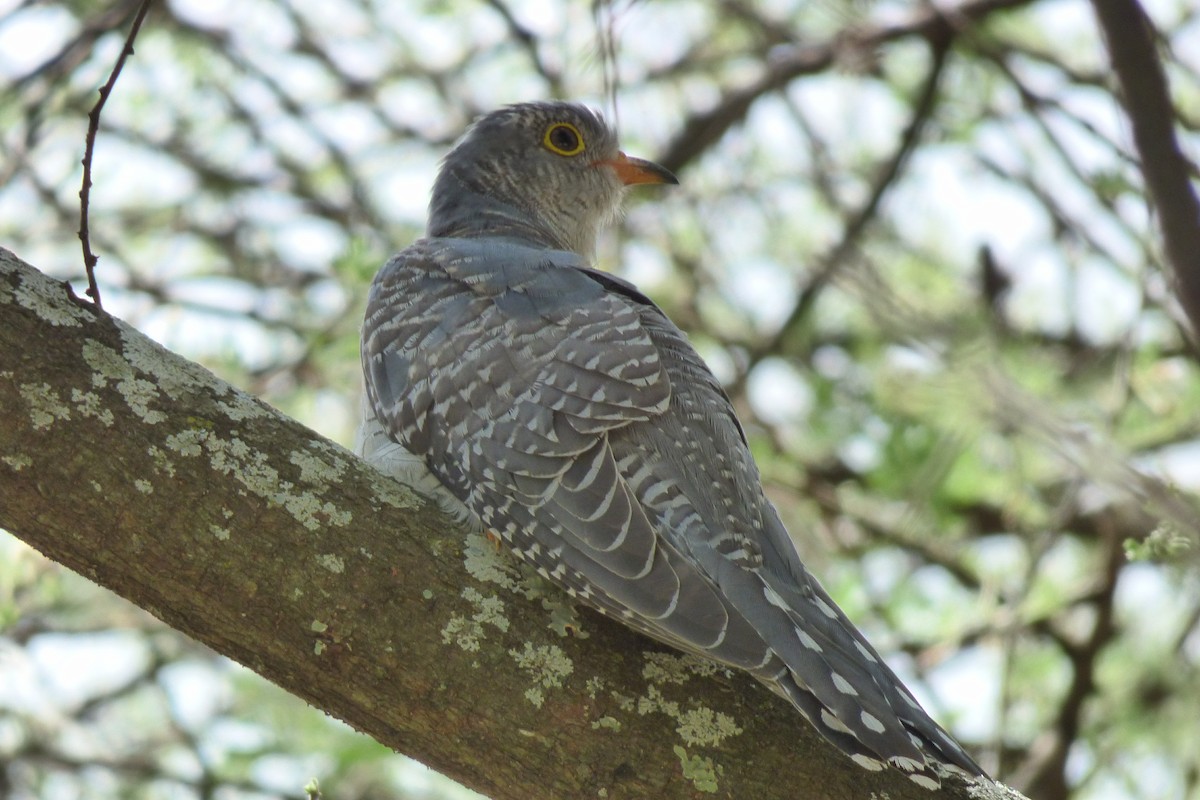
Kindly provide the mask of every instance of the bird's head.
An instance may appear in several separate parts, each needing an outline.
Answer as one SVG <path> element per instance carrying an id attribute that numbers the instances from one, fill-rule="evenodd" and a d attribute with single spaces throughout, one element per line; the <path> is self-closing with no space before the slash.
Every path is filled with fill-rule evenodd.
<path id="1" fill-rule="evenodd" d="M 491 113 L 478 120 L 445 158 L 433 189 L 428 232 L 432 236 L 514 236 L 557 248 L 571 250 L 591 261 L 598 232 L 617 216 L 626 187 L 638 184 L 674 184 L 679 181 L 666 169 L 651 162 L 626 156 L 619 148 L 616 132 L 596 113 L 583 106 L 561 102 L 514 104 Z"/>

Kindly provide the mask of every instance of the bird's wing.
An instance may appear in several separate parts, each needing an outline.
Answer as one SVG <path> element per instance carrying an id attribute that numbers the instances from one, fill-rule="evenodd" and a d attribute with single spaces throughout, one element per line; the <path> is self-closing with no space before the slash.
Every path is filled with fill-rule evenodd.
<path id="1" fill-rule="evenodd" d="M 635 423 L 610 434 L 610 445 L 619 461 L 638 464 L 639 474 L 624 476 L 659 533 L 715 582 L 735 614 L 750 620 L 774 657 L 768 663 L 777 673 L 755 672 L 795 703 L 824 735 L 852 754 L 864 745 L 871 755 L 903 767 L 927 785 L 936 778 L 925 766 L 924 752 L 975 775 L 984 774 L 970 756 L 924 712 L 908 690 L 804 566 L 775 509 L 766 498 L 743 432 L 723 389 L 681 332 L 657 308 L 642 306 L 643 327 L 651 336 L 674 388 L 669 409 L 649 423 Z"/>
<path id="2" fill-rule="evenodd" d="M 600 609 L 676 646 L 749 670 L 791 700 L 825 736 L 865 764 L 889 761 L 932 783 L 921 750 L 930 744 L 943 760 L 980 772 L 922 710 L 804 568 L 776 514 L 764 497 L 742 432 L 719 385 L 679 330 L 646 299 L 621 281 L 582 268 L 575 256 L 491 240 L 424 240 L 390 261 L 373 285 L 364 332 L 363 352 L 370 402 L 389 434 L 423 458 L 447 488 L 539 570 Z"/>
<path id="3" fill-rule="evenodd" d="M 375 414 L 413 452 L 423 454 L 451 489 L 466 497 L 474 487 L 503 479 L 529 504 L 542 505 L 553 486 L 522 478 L 559 478 L 606 430 L 660 414 L 667 406 L 671 389 L 654 345 L 641 327 L 636 311 L 609 297 L 603 288 L 558 263 L 572 263 L 572 254 L 524 247 L 499 240 L 437 239 L 420 241 L 386 264 L 372 287 L 364 328 L 363 354 L 368 393 Z M 473 472 L 457 477 L 456 470 L 469 468 Z"/>
<path id="4" fill-rule="evenodd" d="M 515 551 L 575 594 L 643 630 L 700 648 L 726 637 L 729 616 L 717 589 L 661 540 L 629 490 L 607 442 L 608 431 L 664 413 L 672 389 L 655 346 L 641 324 L 637 308 L 575 269 L 579 258 L 566 252 L 539 250 L 495 240 L 447 239 L 420 241 L 387 264 L 372 287 L 364 329 L 363 354 L 368 397 L 379 423 L 406 449 L 423 457 L 434 474 L 490 528 L 513 544 Z"/>

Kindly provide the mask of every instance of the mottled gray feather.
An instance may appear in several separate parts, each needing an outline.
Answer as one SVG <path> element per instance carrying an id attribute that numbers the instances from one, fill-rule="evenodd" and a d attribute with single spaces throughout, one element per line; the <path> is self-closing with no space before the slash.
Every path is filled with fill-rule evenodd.
<path id="1" fill-rule="evenodd" d="M 616 139 L 596 117 L 571 105 L 522 106 L 487 118 L 446 160 L 431 207 L 430 234 L 390 260 L 373 283 L 364 329 L 363 356 L 370 411 L 390 439 L 421 458 L 438 481 L 483 525 L 508 541 L 516 553 L 579 598 L 641 631 L 680 648 L 749 671 L 792 702 L 822 734 L 866 767 L 899 766 L 924 786 L 937 784 L 927 756 L 977 775 L 983 772 L 928 716 L 803 566 L 773 506 L 766 500 L 742 430 L 721 387 L 680 331 L 634 287 L 587 267 L 596 228 L 615 210 L 621 188 L 598 168 L 572 173 L 583 188 L 562 185 L 554 160 L 522 162 L 521 146 L 504 144 L 532 117 L 531 129 L 565 114 L 613 153 Z M 524 169 L 531 185 L 512 180 L 512 169 Z M 490 197 L 486 176 L 494 176 L 496 198 Z"/>

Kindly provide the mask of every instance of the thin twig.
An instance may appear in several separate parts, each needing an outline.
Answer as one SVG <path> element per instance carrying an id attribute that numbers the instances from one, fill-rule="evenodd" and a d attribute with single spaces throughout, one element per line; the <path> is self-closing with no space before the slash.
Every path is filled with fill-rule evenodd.
<path id="1" fill-rule="evenodd" d="M 594 0 L 592 9 L 596 27 L 597 47 L 602 64 L 603 84 L 603 91 L 606 102 L 610 105 L 611 117 L 610 122 L 616 129 L 620 130 L 619 109 L 616 96 L 620 87 L 619 66 L 617 60 L 617 40 L 616 25 L 617 19 L 616 0 Z"/>
<path id="2" fill-rule="evenodd" d="M 126 58 L 134 53 L 133 44 L 153 0 L 143 0 L 115 65 L 107 81 L 99 90 L 100 98 L 88 115 L 89 123 L 85 141 L 85 153 L 82 160 L 83 174 L 80 196 L 80 227 L 78 233 L 82 245 L 85 269 L 88 282 L 86 293 L 98 308 L 102 307 L 100 294 L 95 275 L 95 268 L 99 258 L 91 250 L 89 227 L 89 210 L 90 190 L 92 185 L 91 172 L 95 144 L 102 110 L 124 65 Z"/>

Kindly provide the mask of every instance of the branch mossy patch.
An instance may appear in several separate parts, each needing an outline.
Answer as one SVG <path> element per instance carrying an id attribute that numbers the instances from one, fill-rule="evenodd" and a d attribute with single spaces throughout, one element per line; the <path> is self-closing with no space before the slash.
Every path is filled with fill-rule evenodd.
<path id="1" fill-rule="evenodd" d="M 144 423 L 152 425 L 166 421 L 168 417 L 164 412 L 150 408 L 150 404 L 158 400 L 160 393 L 159 385 L 138 376 L 133 366 L 125 357 L 103 343 L 88 339 L 82 346 L 82 357 L 92 370 L 91 383 L 95 389 L 106 388 L 111 382 L 130 408 Z"/>
<path id="2" fill-rule="evenodd" d="M 36 384 L 32 383 L 26 383 L 19 386 L 19 392 L 29 407 L 29 418 L 35 430 L 42 430 L 49 429 L 56 420 L 70 420 L 70 409 L 63 401 L 54 388 L 47 383 Z"/>
<path id="3" fill-rule="evenodd" d="M 72 391 L 72 401 L 83 417 L 95 417 L 106 427 L 111 427 L 114 423 L 115 418 L 111 410 L 102 406 L 102 399 L 93 392 L 85 392 L 75 387 Z"/>
<path id="4" fill-rule="evenodd" d="M 342 477 L 348 465 L 345 460 L 337 458 L 323 459 L 310 452 L 300 451 L 292 451 L 289 457 L 289 463 L 300 467 L 300 481 L 304 483 L 327 485 L 335 483 Z"/>
<path id="5" fill-rule="evenodd" d="M 455 643 L 462 649 L 469 652 L 477 652 L 480 648 L 480 642 L 486 638 L 485 625 L 490 625 L 505 633 L 509 629 L 509 622 L 506 616 L 503 601 L 493 595 L 485 596 L 473 587 L 465 587 L 460 594 L 476 608 L 475 613 L 469 618 L 460 614 L 453 615 L 441 631 L 443 642 L 447 644 Z"/>
<path id="6" fill-rule="evenodd" d="M 679 703 L 666 698 L 661 687 L 669 685 L 682 685 L 694 676 L 707 677 L 727 670 L 719 664 L 688 655 L 656 651 L 643 652 L 644 661 L 643 675 L 649 683 L 645 695 L 637 699 L 636 710 L 641 715 L 657 712 L 663 713 L 678 723 L 676 731 L 687 746 L 717 746 L 725 739 L 742 733 L 742 729 L 731 716 L 699 704 L 682 711 Z"/>
<path id="7" fill-rule="evenodd" d="M 536 706 L 540 708 L 544 700 L 542 689 L 561 688 L 565 679 L 574 671 L 574 665 L 564 651 L 555 645 L 535 646 L 527 641 L 522 650 L 510 649 L 509 653 L 514 659 L 519 667 L 529 673 L 536 685 L 526 692 L 526 697 Z"/>
<path id="8" fill-rule="evenodd" d="M 19 472 L 25 467 L 32 466 L 33 460 L 28 455 L 22 454 L 8 455 L 0 457 L 0 460 L 14 471 Z"/>
<path id="9" fill-rule="evenodd" d="M 562 636 L 573 635 L 579 638 L 588 638 L 574 605 L 563 590 L 543 578 L 529 565 L 520 561 L 482 534 L 473 532 L 466 536 L 463 554 L 463 560 L 468 573 L 481 582 L 492 583 L 530 600 L 541 600 L 542 608 L 549 612 L 549 628 Z"/>
<path id="10" fill-rule="evenodd" d="M 646 663 L 643 669 L 643 677 L 652 683 L 665 684 L 683 684 L 693 676 L 707 677 L 723 672 L 730 673 L 727 669 L 715 662 L 702 659 L 686 654 L 657 651 L 643 651 L 643 657 Z"/>
<path id="11" fill-rule="evenodd" d="M 469 574 L 481 582 L 495 584 L 511 591 L 516 591 L 520 575 L 513 560 L 507 557 L 491 542 L 483 534 L 471 533 L 465 538 L 464 555 L 464 564 Z"/>
<path id="12" fill-rule="evenodd" d="M 682 712 L 677 718 L 679 725 L 676 730 L 685 743 L 692 745 L 717 746 L 726 738 L 740 734 L 742 730 L 731 717 L 721 712 L 715 712 L 709 707 L 701 707 Z"/>
<path id="13" fill-rule="evenodd" d="M 718 776 L 724 772 L 719 765 L 715 765 L 709 757 L 689 756 L 683 747 L 676 745 L 673 750 L 679 759 L 684 777 L 692 782 L 697 790 L 707 793 L 715 793 L 718 789 Z"/>
<path id="14" fill-rule="evenodd" d="M 330 572 L 336 574 L 342 574 L 345 570 L 345 563 L 343 559 L 334 554 L 320 554 L 316 559 L 319 565 Z"/>
<path id="15" fill-rule="evenodd" d="M 35 313 L 39 318 L 56 327 L 80 327 L 84 322 L 92 319 L 91 315 L 85 310 L 65 301 L 67 284 L 56 281 L 38 272 L 22 272 L 19 277 L 19 285 L 13 290 L 12 295 L 17 304 Z"/>
<path id="16" fill-rule="evenodd" d="M 224 475 L 232 476 L 252 493 L 284 509 L 306 528 L 314 532 L 331 526 L 344 527 L 352 521 L 351 513 L 340 509 L 331 502 L 325 500 L 317 493 L 329 487 L 323 483 L 311 488 L 283 479 L 264 453 L 253 449 L 235 434 L 227 439 L 211 431 L 200 428 L 188 428 L 169 435 L 165 440 L 166 447 L 186 457 L 198 457 L 207 452 L 211 468 Z"/>

